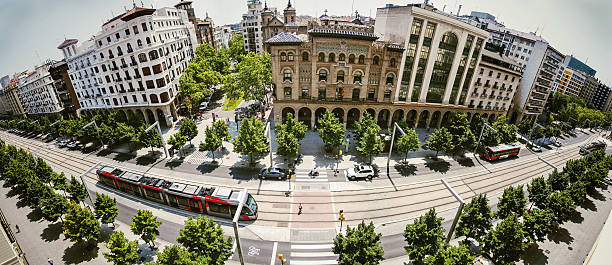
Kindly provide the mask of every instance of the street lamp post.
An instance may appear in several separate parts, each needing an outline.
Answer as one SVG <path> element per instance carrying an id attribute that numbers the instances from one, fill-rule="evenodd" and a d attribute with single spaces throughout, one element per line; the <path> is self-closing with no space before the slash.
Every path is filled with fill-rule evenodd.
<path id="1" fill-rule="evenodd" d="M 484 131 L 485 127 L 495 132 L 496 133 L 498 133 L 498 131 L 492 127 L 490 126 L 485 122 L 483 122 L 483 126 L 482 126 L 480 134 L 478 140 L 477 144 L 473 152 L 475 156 L 476 152 L 477 148 L 478 148 Z"/>
<path id="2" fill-rule="evenodd" d="M 266 125 L 266 130 L 268 138 L 269 144 L 269 151 L 270 167 L 273 167 L 272 150 L 272 146 L 271 129 L 271 122 L 268 122 Z"/>
<path id="3" fill-rule="evenodd" d="M 447 183 L 445 179 L 441 179 L 441 181 L 456 199 L 460 204 L 448 234 L 446 239 L 446 243 L 448 243 L 452 237 L 455 228 L 459 218 L 460 218 L 463 209 L 465 204 L 465 202 L 457 192 Z"/>
<path id="4" fill-rule="evenodd" d="M 531 142 L 532 144 L 533 147 L 533 143 L 531 141 L 531 137 L 534 130 L 535 126 L 537 126 L 545 130 L 546 128 L 536 122 L 534 122 L 534 124 L 531 129 L 530 132 L 529 136 L 528 137 L 528 142 Z"/>
<path id="5" fill-rule="evenodd" d="M 81 180 L 83 185 L 87 192 L 87 194 L 90 200 L 90 202 L 93 206 L 94 202 L 95 201 L 93 201 L 90 193 L 85 182 L 84 177 L 86 175 L 94 169 L 98 167 L 101 163 L 102 162 L 99 162 L 93 166 L 79 176 Z M 91 212 L 91 209 L 90 210 Z"/>
<path id="6" fill-rule="evenodd" d="M 100 141 L 102 145 L 103 148 L 104 146 L 104 142 L 103 142 L 101 137 L 100 136 L 99 131 L 99 127 L 98 127 L 96 122 L 94 119 L 93 121 L 89 123 L 82 127 L 82 129 L 84 129 L 88 127 L 93 124 L 96 127 L 97 131 L 96 131 Z"/>
<path id="7" fill-rule="evenodd" d="M 158 121 L 157 121 L 150 126 L 144 131 L 145 133 L 152 129 L 152 128 L 156 127 L 160 136 L 164 150 L 166 158 L 170 157 L 169 156 L 169 153 L 167 148 L 166 143 L 163 137 L 161 129 Z"/>
<path id="8" fill-rule="evenodd" d="M 244 202 L 246 201 L 246 197 L 248 193 L 248 189 L 245 188 L 240 194 L 238 207 L 237 208 L 233 218 L 232 223 L 236 240 L 236 248 L 238 252 L 239 256 L 240 264 L 244 265 L 243 255 L 242 252 L 240 244 L 240 239 L 238 229 L 238 224 L 241 212 L 242 212 L 242 208 L 244 207 Z"/>
<path id="9" fill-rule="evenodd" d="M 402 128 L 396 123 L 398 122 L 394 122 L 393 125 L 393 131 L 391 141 L 390 148 L 388 156 L 387 165 L 387 174 L 389 174 L 390 160 L 394 144 L 394 142 L 396 131 L 397 129 L 402 135 L 402 136 L 406 135 Z"/>

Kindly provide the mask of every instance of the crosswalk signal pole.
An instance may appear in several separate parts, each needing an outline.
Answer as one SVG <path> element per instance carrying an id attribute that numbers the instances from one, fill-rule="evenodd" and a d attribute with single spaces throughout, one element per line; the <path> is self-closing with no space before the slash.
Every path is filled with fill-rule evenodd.
<path id="1" fill-rule="evenodd" d="M 287 264 L 287 260 L 285 258 L 284 260 L 283 254 L 278 254 L 278 258 L 281 262 L 282 265 L 286 265 Z"/>
<path id="2" fill-rule="evenodd" d="M 340 210 L 339 213 L 338 221 L 339 219 L 341 223 L 340 229 L 340 233 L 342 233 L 343 222 L 345 219 L 343 212 L 343 210 Z"/>

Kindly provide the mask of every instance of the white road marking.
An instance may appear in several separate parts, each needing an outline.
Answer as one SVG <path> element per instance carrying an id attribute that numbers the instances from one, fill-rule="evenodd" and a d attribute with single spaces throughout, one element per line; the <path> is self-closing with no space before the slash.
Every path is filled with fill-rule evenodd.
<path id="1" fill-rule="evenodd" d="M 272 250 L 272 254 L 271 258 L 270 265 L 274 265 L 277 258 L 276 255 L 278 244 L 278 242 L 274 242 L 273 248 Z"/>
<path id="2" fill-rule="evenodd" d="M 236 245 L 236 240 L 233 240 L 232 253 L 232 255 L 227 259 L 230 260 L 234 257 L 232 256 L 234 256 L 237 244 Z"/>
<path id="3" fill-rule="evenodd" d="M 337 260 L 292 260 L 289 262 L 293 265 L 312 265 L 331 264 L 338 264 Z"/>
<path id="4" fill-rule="evenodd" d="M 333 257 L 336 255 L 332 252 L 291 252 L 291 256 L 292 258 L 301 257 Z"/>
<path id="5" fill-rule="evenodd" d="M 292 244 L 291 247 L 292 250 L 303 250 L 322 249 L 331 249 L 333 246 L 333 244 L 309 244 L 301 245 Z"/>

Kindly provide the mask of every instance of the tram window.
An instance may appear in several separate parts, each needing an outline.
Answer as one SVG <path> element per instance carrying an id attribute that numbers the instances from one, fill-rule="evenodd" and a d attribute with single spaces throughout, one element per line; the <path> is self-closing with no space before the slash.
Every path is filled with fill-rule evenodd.
<path id="1" fill-rule="evenodd" d="M 179 206 L 184 207 L 186 207 L 187 208 L 189 204 L 188 199 L 186 199 L 178 196 L 176 197 L 178 202 Z"/>
<path id="2" fill-rule="evenodd" d="M 227 205 L 216 203 L 209 203 L 209 207 L 211 212 L 224 214 L 227 215 L 229 214 L 229 209 L 227 206 Z"/>
<path id="3" fill-rule="evenodd" d="M 158 201 L 162 201 L 160 194 L 160 192 L 154 191 L 148 189 L 144 189 L 146 194 L 147 198 L 152 199 Z"/>
<path id="4" fill-rule="evenodd" d="M 245 207 L 243 207 L 241 211 L 241 215 L 252 215 L 252 213 L 250 209 L 251 208 Z"/>
<path id="5" fill-rule="evenodd" d="M 249 207 L 253 213 L 257 212 L 257 204 L 256 204 L 254 199 L 249 193 L 247 201 L 248 208 Z"/>
<path id="6" fill-rule="evenodd" d="M 237 206 L 233 205 L 230 205 L 229 208 L 230 208 L 230 212 L 232 217 L 234 216 L 236 212 Z"/>

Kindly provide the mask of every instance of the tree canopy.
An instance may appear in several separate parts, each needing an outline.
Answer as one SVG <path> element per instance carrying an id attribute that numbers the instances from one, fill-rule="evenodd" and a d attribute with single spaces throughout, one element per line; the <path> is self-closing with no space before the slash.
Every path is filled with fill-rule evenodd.
<path id="1" fill-rule="evenodd" d="M 228 237 L 224 237 L 223 231 L 218 223 L 211 219 L 204 216 L 199 216 L 195 218 L 191 217 L 186 220 L 183 228 L 179 230 L 179 236 L 176 241 L 186 248 L 189 252 L 193 253 L 206 263 L 203 264 L 224 264 L 228 259 L 232 253 L 232 239 Z"/>
<path id="2" fill-rule="evenodd" d="M 443 218 L 438 218 L 434 208 L 431 208 L 426 214 L 415 219 L 413 224 L 407 224 L 404 233 L 404 238 L 408 245 L 404 247 L 409 257 L 418 262 L 422 262 L 426 256 L 434 255 L 441 247 L 444 239 L 444 229 L 441 227 Z"/>
<path id="3" fill-rule="evenodd" d="M 243 155 L 248 155 L 250 159 L 250 163 L 253 164 L 253 157 L 259 157 L 269 152 L 270 152 L 268 140 L 265 134 L 265 129 L 261 121 L 255 118 L 249 119 L 244 119 L 241 121 L 241 125 L 239 129 L 238 136 L 234 140 L 234 151 Z"/>
<path id="4" fill-rule="evenodd" d="M 334 240 L 334 245 L 332 249 L 333 253 L 339 255 L 338 262 L 339 265 L 365 264 L 379 264 L 383 259 L 384 251 L 381 245 L 381 234 L 374 231 L 374 225 L 371 221 L 367 226 L 363 221 L 355 229 L 347 226 L 346 235 L 338 234 Z"/>

